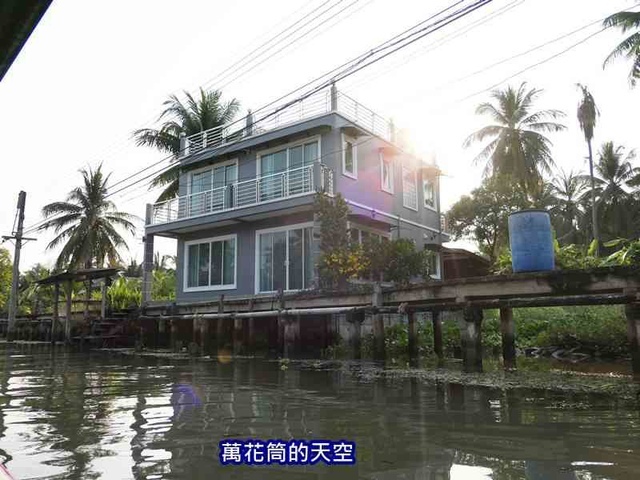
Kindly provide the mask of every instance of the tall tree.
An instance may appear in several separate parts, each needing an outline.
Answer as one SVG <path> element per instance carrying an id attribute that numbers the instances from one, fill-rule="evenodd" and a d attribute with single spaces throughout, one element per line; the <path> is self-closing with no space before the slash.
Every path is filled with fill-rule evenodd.
<path id="1" fill-rule="evenodd" d="M 606 142 L 600 148 L 595 166 L 595 192 L 597 199 L 600 223 L 605 228 L 603 235 L 608 240 L 620 237 L 636 236 L 639 218 L 637 201 L 634 197 L 630 183 L 638 177 L 639 169 L 633 167 L 631 160 L 635 158 L 634 150 L 626 153 L 623 146 L 617 146 L 612 142 Z"/>
<path id="2" fill-rule="evenodd" d="M 463 144 L 467 147 L 476 142 L 482 142 L 486 139 L 492 139 L 476 157 L 475 162 L 487 161 L 484 175 L 505 176 L 512 177 L 529 195 L 542 186 L 542 175 L 551 171 L 554 164 L 551 153 L 551 142 L 543 133 L 563 131 L 566 127 L 555 121 L 564 116 L 561 111 L 552 109 L 535 111 L 533 105 L 543 91 L 536 89 L 528 89 L 525 82 L 516 89 L 510 86 L 503 90 L 495 90 L 490 94 L 493 101 L 480 104 L 475 111 L 480 115 L 488 115 L 493 123 L 471 134 Z"/>
<path id="3" fill-rule="evenodd" d="M 72 189 L 65 201 L 51 203 L 42 208 L 42 215 L 47 219 L 39 230 L 53 230 L 56 235 L 46 248 L 52 249 L 62 245 L 62 249 L 56 262 L 56 268 L 101 267 L 107 262 L 112 266 L 120 261 L 119 248 L 126 248 L 126 242 L 117 230 L 118 226 L 132 234 L 136 231 L 133 221 L 136 217 L 127 213 L 117 211 L 114 203 L 108 199 L 107 183 L 110 175 L 104 176 L 101 166 L 94 170 L 90 168 L 80 170 L 83 180 L 82 186 Z"/>
<path id="4" fill-rule="evenodd" d="M 633 32 L 623 40 L 608 56 L 605 60 L 603 66 L 605 67 L 614 60 L 620 57 L 625 57 L 631 61 L 631 69 L 629 73 L 629 80 L 632 87 L 636 85 L 638 79 L 640 79 L 640 12 L 622 11 L 610 16 L 604 20 L 603 25 L 609 28 L 619 28 L 624 35 L 631 30 Z"/>
<path id="5" fill-rule="evenodd" d="M 134 134 L 137 146 L 149 146 L 157 149 L 165 153 L 174 154 L 176 161 L 180 150 L 180 135 L 183 133 L 188 136 L 213 128 L 221 126 L 232 121 L 239 111 L 240 104 L 235 98 L 227 102 L 222 102 L 222 93 L 218 90 L 205 91 L 200 87 L 198 98 L 185 91 L 186 101 L 181 101 L 176 95 L 172 95 L 163 103 L 164 109 L 158 120 L 164 122 L 159 129 L 152 129 L 148 128 L 136 130 Z M 156 176 L 151 183 L 151 188 L 161 186 L 166 187 L 156 201 L 163 201 L 173 198 L 178 195 L 178 182 L 180 170 L 179 163 Z"/>
<path id="6" fill-rule="evenodd" d="M 573 244 L 583 243 L 587 238 L 582 234 L 582 229 L 584 213 L 582 206 L 581 199 L 584 194 L 586 186 L 582 178 L 572 172 L 567 173 L 562 171 L 554 179 L 551 185 L 553 200 L 550 212 L 556 231 L 557 238 L 560 243 Z"/>
<path id="7" fill-rule="evenodd" d="M 599 234 L 595 183 L 593 167 L 592 141 L 599 111 L 597 107 L 593 96 L 586 86 L 577 83 L 577 87 L 581 90 L 582 97 L 578 106 L 577 115 L 580 127 L 584 135 L 588 148 L 588 155 L 590 176 L 591 192 L 592 232 L 593 238 L 599 245 Z"/>
<path id="8" fill-rule="evenodd" d="M 456 202 L 447 213 L 447 224 L 451 233 L 455 239 L 470 237 L 476 241 L 481 252 L 489 257 L 492 263 L 496 260 L 502 249 L 508 246 L 508 218 L 511 213 L 526 208 L 529 204 L 529 200 L 523 190 L 516 184 L 502 181 L 501 177 L 491 177 L 484 180 L 480 187 L 472 191 L 470 195 L 466 195 Z"/>

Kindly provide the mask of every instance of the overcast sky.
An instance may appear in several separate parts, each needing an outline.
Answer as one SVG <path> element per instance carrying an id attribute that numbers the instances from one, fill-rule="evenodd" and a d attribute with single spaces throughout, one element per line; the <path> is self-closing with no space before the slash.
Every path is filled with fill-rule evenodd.
<path id="1" fill-rule="evenodd" d="M 103 162 L 115 182 L 163 157 L 160 153 L 133 145 L 130 133 L 138 127 L 153 126 L 168 94 L 205 87 L 223 87 L 225 98 L 238 98 L 244 108 L 256 108 L 297 87 L 450 5 L 453 1 L 383 0 L 285 0 L 240 2 L 140 0 L 55 0 L 0 85 L 0 130 L 3 142 L 0 182 L 0 233 L 10 234 L 14 218 L 18 190 L 27 190 L 26 226 L 39 222 L 42 205 L 61 199 L 80 181 L 79 168 Z M 595 135 L 595 146 L 610 139 L 629 148 L 640 149 L 637 113 L 640 109 L 640 87 L 632 91 L 627 80 L 628 64 L 623 61 L 603 70 L 601 62 L 622 37 L 617 31 L 604 31 L 574 48 L 568 48 L 601 29 L 597 23 L 557 42 L 497 65 L 492 65 L 593 23 L 618 10 L 633 7 L 637 2 L 629 0 L 495 0 L 485 8 L 340 83 L 337 87 L 379 113 L 393 118 L 399 128 L 407 129 L 418 151 L 435 156 L 447 176 L 443 179 L 442 202 L 445 209 L 480 183 L 482 168 L 471 164 L 477 149 L 462 149 L 463 140 L 486 121 L 474 115 L 475 105 L 487 99 L 487 90 L 494 85 L 517 85 L 523 81 L 545 90 L 537 106 L 565 110 L 568 131 L 551 136 L 556 164 L 568 171 L 585 169 L 585 145 L 574 114 L 579 99 L 576 83 L 588 84 L 602 113 Z M 334 15 L 303 38 L 249 72 L 217 82 L 215 76 L 257 46 L 316 8 L 330 11 L 295 34 L 292 39 Z M 115 197 L 119 209 L 143 216 L 145 203 L 155 200 L 157 193 L 138 187 Z M 36 262 L 51 264 L 58 252 L 44 251 L 51 235 L 38 233 L 38 242 L 28 244 L 23 251 L 23 270 Z M 140 229 L 124 259 L 143 256 Z M 164 254 L 176 249 L 167 239 L 157 244 Z M 252 63 L 255 64 L 285 45 L 285 41 Z M 536 65 L 567 49 L 555 59 Z"/>

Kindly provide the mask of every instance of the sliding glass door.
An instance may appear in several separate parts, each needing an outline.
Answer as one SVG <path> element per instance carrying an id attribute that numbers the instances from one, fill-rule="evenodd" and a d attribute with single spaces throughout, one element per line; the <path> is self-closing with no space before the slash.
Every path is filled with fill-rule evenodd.
<path id="1" fill-rule="evenodd" d="M 211 167 L 191 174 L 189 204 L 190 216 L 211 212 L 233 207 L 233 186 L 237 181 L 237 166 L 235 162 Z"/>
<path id="2" fill-rule="evenodd" d="M 258 235 L 259 265 L 258 271 L 259 283 L 258 288 L 260 292 L 269 292 L 281 290 L 298 290 L 310 288 L 313 276 L 313 264 L 311 256 L 312 234 L 312 227 L 306 227 L 262 233 Z"/>
<path id="3" fill-rule="evenodd" d="M 259 157 L 261 179 L 259 189 L 259 201 L 265 201 L 292 195 L 308 192 L 312 190 L 310 169 L 306 168 L 315 162 L 318 156 L 318 141 L 316 141 L 285 148 Z"/>

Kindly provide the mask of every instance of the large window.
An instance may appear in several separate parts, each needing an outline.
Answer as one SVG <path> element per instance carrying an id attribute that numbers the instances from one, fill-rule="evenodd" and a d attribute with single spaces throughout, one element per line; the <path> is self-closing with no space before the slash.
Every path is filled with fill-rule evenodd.
<path id="1" fill-rule="evenodd" d="M 412 209 L 417 211 L 418 207 L 418 201 L 416 179 L 416 170 L 403 166 L 402 173 L 403 171 L 403 203 L 404 207 Z"/>
<path id="2" fill-rule="evenodd" d="M 350 239 L 353 244 L 366 244 L 369 240 L 376 241 L 389 241 L 389 234 L 381 231 L 364 228 L 358 226 L 350 225 L 349 228 Z"/>
<path id="3" fill-rule="evenodd" d="M 269 292 L 281 290 L 298 290 L 310 288 L 313 276 L 313 264 L 311 255 L 312 241 L 312 227 L 307 225 L 286 229 L 262 231 L 257 233 L 257 292 Z"/>
<path id="4" fill-rule="evenodd" d="M 235 160 L 195 171 L 190 174 L 188 207 L 190 216 L 219 210 L 233 207 L 233 195 L 231 191 L 231 185 L 237 182 L 237 165 Z"/>
<path id="5" fill-rule="evenodd" d="M 259 197 L 260 201 L 264 201 L 311 191 L 311 175 L 308 168 L 318 157 L 318 140 L 286 147 L 259 156 L 259 173 L 261 177 Z"/>
<path id="6" fill-rule="evenodd" d="M 429 274 L 432 278 L 439 279 L 441 278 L 440 263 L 440 255 L 436 252 L 432 251 L 428 251 L 428 262 Z"/>
<path id="7" fill-rule="evenodd" d="M 342 138 L 342 171 L 344 175 L 352 178 L 357 179 L 357 146 L 354 138 L 343 135 Z"/>
<path id="8" fill-rule="evenodd" d="M 393 162 L 391 158 L 387 158 L 381 151 L 379 155 L 380 159 L 381 183 L 381 190 L 390 193 L 394 193 L 394 177 Z"/>
<path id="9" fill-rule="evenodd" d="M 435 210 L 436 208 L 436 201 L 435 188 L 433 180 L 425 178 L 423 181 L 423 189 L 424 207 Z"/>
<path id="10" fill-rule="evenodd" d="M 189 242 L 186 245 L 185 284 L 185 291 L 194 290 L 204 290 L 227 289 L 235 288 L 236 284 L 236 235 Z"/>

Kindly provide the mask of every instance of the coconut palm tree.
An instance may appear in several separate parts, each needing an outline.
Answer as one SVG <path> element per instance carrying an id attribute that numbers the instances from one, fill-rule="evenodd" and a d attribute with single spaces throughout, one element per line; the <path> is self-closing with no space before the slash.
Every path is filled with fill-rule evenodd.
<path id="1" fill-rule="evenodd" d="M 584 212 L 581 201 L 585 191 L 586 186 L 581 176 L 576 175 L 572 172 L 567 173 L 562 171 L 554 179 L 551 185 L 551 190 L 553 199 L 550 211 L 557 234 L 558 241 L 562 243 L 582 243 L 584 240 L 581 229 L 583 224 Z"/>
<path id="2" fill-rule="evenodd" d="M 182 101 L 175 95 L 171 95 L 163 104 L 165 108 L 158 120 L 165 120 L 159 129 L 139 129 L 134 132 L 134 137 L 138 146 L 149 146 L 157 149 L 164 153 L 174 154 L 176 161 L 180 150 L 180 135 L 183 133 L 188 136 L 223 125 L 233 120 L 240 108 L 240 104 L 235 98 L 227 102 L 222 102 L 222 93 L 218 90 L 205 91 L 200 87 L 199 97 L 195 97 L 185 91 L 186 101 Z M 179 166 L 176 162 L 174 166 L 156 176 L 149 187 L 153 188 L 161 186 L 165 187 L 157 201 L 162 201 L 174 198 L 178 193 Z"/>
<path id="3" fill-rule="evenodd" d="M 525 82 L 517 89 L 510 86 L 503 90 L 494 90 L 491 94 L 493 101 L 480 104 L 476 110 L 477 114 L 489 116 L 494 122 L 469 136 L 464 143 L 465 148 L 476 142 L 482 142 L 486 139 L 492 139 L 475 158 L 476 162 L 486 161 L 485 175 L 502 175 L 510 177 L 519 184 L 530 195 L 542 186 L 542 174 L 550 172 L 554 164 L 550 150 L 551 142 L 543 133 L 561 131 L 565 129 L 564 125 L 554 122 L 565 115 L 559 110 L 548 110 L 534 111 L 534 104 L 542 91 L 537 89 L 528 89 Z"/>
<path id="4" fill-rule="evenodd" d="M 52 249 L 62 245 L 62 249 L 56 261 L 56 268 L 103 267 L 106 261 L 111 266 L 120 261 L 119 248 L 126 248 L 126 242 L 117 230 L 119 227 L 134 235 L 135 227 L 133 221 L 136 217 L 127 213 L 117 211 L 113 202 L 108 199 L 107 183 L 110 175 L 104 176 L 101 166 L 94 170 L 90 168 L 79 170 L 83 178 L 82 186 L 72 189 L 65 201 L 51 203 L 42 208 L 42 214 L 47 219 L 38 230 L 53 230 L 56 235 L 46 248 Z"/>
<path id="5" fill-rule="evenodd" d="M 599 111 L 597 107 L 593 96 L 586 86 L 577 83 L 577 87 L 581 90 L 582 96 L 581 100 L 578 106 L 577 115 L 580 127 L 584 135 L 588 148 L 588 152 L 591 192 L 592 232 L 593 238 L 599 245 L 599 234 L 597 210 L 595 183 L 593 169 L 592 140 Z"/>
<path id="6" fill-rule="evenodd" d="M 632 64 L 629 76 L 629 80 L 632 87 L 636 85 L 637 80 L 640 79 L 640 12 L 622 11 L 610 16 L 604 20 L 603 25 L 609 28 L 613 27 L 621 30 L 623 34 L 632 31 L 632 33 L 621 42 L 608 56 L 605 60 L 603 67 L 605 67 L 614 60 L 623 56 L 631 60 Z"/>
<path id="7" fill-rule="evenodd" d="M 596 174 L 594 178 L 600 224 L 606 227 L 605 233 L 608 239 L 623 237 L 627 238 L 635 234 L 638 226 L 637 201 L 634 197 L 630 182 L 634 181 L 640 172 L 639 168 L 634 168 L 631 162 L 635 157 L 634 151 L 630 151 L 625 154 L 625 149 L 621 146 L 617 146 L 612 142 L 606 142 L 600 148 L 597 161 L 594 167 Z"/>

